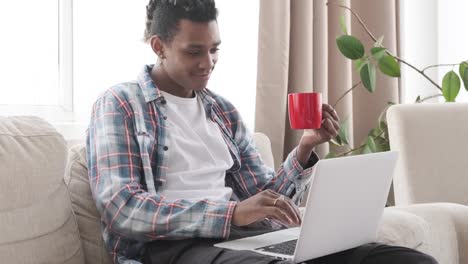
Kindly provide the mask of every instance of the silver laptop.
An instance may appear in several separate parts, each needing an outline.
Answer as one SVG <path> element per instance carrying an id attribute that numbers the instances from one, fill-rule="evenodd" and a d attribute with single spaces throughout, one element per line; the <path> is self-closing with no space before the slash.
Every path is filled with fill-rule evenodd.
<path id="1" fill-rule="evenodd" d="M 296 263 L 316 258 L 352 248 L 375 241 L 377 231 L 387 199 L 397 158 L 397 152 L 385 152 L 379 153 L 322 160 L 316 164 L 313 172 L 301 227 L 291 228 L 256 236 L 229 241 L 217 244 L 214 246 L 235 250 L 252 250 L 262 254 L 273 256 L 279 259 L 291 260 Z"/>

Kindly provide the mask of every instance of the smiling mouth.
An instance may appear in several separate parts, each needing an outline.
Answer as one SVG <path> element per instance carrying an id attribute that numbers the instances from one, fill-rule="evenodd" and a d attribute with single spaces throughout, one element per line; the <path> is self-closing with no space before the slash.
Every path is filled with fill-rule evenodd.
<path id="1" fill-rule="evenodd" d="M 208 74 L 193 74 L 193 76 L 204 79 L 208 79 L 209 78 L 211 73 L 206 73 Z"/>

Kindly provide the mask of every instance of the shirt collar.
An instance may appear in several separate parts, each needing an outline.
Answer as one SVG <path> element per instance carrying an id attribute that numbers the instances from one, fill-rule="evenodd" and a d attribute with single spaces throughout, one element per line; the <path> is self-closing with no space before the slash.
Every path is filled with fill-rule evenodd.
<path id="1" fill-rule="evenodd" d="M 149 65 L 145 65 L 142 70 L 138 76 L 137 81 L 144 96 L 146 104 L 147 103 L 162 98 L 162 95 L 160 91 L 156 86 L 151 77 L 151 73 L 153 66 L 154 68 L 154 63 Z"/>
<path id="2" fill-rule="evenodd" d="M 150 64 L 144 66 L 137 79 L 137 81 L 144 96 L 146 103 L 156 100 L 162 100 L 163 95 L 153 81 L 151 75 L 152 68 L 154 67 L 154 64 Z M 201 91 L 196 92 L 198 96 L 200 96 L 205 105 L 211 106 L 215 101 L 211 94 L 206 88 Z"/>

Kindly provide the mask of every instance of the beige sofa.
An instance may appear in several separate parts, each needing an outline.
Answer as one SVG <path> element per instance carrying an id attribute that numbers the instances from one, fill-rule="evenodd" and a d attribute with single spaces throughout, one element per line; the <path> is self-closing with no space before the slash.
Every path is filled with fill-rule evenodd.
<path id="1" fill-rule="evenodd" d="M 32 117 L 0 117 L 0 262 L 5 263 L 33 264 L 48 263 L 92 264 L 111 263 L 100 236 L 99 217 L 91 197 L 87 176 L 85 149 L 83 143 L 69 148 L 68 156 L 66 141 L 50 124 L 38 118 Z M 403 208 L 386 208 L 381 226 L 378 232 L 378 240 L 385 243 L 410 247 L 422 250 L 430 254 L 438 254 L 447 247 L 454 247 L 460 236 L 466 239 L 466 233 L 462 233 L 459 229 L 463 224 L 455 225 L 452 217 L 462 213 L 466 215 L 466 211 L 460 212 L 454 207 L 442 207 L 436 205 L 414 205 Z M 258 133 L 254 139 L 265 161 L 269 164 L 273 164 L 268 138 Z M 449 262 L 439 262 L 445 264 L 458 264 L 458 251 L 450 251 Z M 434 241 L 438 241 L 436 247 L 433 246 Z"/>

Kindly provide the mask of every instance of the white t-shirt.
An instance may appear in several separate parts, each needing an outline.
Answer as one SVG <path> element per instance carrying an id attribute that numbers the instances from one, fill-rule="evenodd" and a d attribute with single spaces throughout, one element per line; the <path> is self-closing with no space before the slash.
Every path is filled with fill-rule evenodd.
<path id="1" fill-rule="evenodd" d="M 233 161 L 227 146 L 222 136 L 220 128 L 211 119 L 207 118 L 201 99 L 197 96 L 193 98 L 184 98 L 175 96 L 165 92 L 161 91 L 167 102 L 167 117 L 166 124 L 168 127 L 167 137 L 169 149 L 168 158 L 168 169 L 166 181 L 161 194 L 169 199 L 183 199 L 196 200 L 205 199 L 227 201 L 231 198 L 232 193 L 232 189 L 225 186 L 225 171 L 232 167 Z"/>

